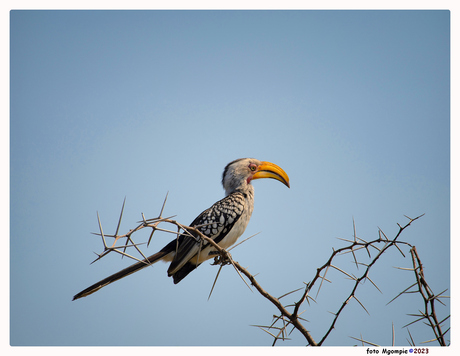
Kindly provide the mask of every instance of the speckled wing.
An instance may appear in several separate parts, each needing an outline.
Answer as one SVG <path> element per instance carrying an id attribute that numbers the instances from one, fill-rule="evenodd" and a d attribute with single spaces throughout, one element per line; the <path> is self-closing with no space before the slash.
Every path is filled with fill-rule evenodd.
<path id="1" fill-rule="evenodd" d="M 243 193 L 237 192 L 229 195 L 216 203 L 208 209 L 204 211 L 191 223 L 190 227 L 196 227 L 206 236 L 213 239 L 217 243 L 223 240 L 225 236 L 229 233 L 244 211 L 245 203 L 245 197 Z M 178 271 L 192 258 L 209 244 L 205 242 L 201 242 L 199 237 L 192 237 L 183 234 L 177 239 L 175 256 L 168 269 L 168 275 L 173 275 Z"/>

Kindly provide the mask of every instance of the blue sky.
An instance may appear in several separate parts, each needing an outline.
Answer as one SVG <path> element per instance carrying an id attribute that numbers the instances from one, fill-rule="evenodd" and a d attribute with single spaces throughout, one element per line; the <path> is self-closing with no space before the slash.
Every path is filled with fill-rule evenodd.
<path id="1" fill-rule="evenodd" d="M 335 238 L 352 238 L 354 218 L 359 236 L 367 240 L 377 238 L 379 226 L 390 238 L 409 217 L 426 214 L 401 236 L 416 247 L 424 264 L 426 278 L 436 293 L 450 286 L 450 11 L 11 11 L 10 16 L 10 344 L 16 346 L 97 346 L 101 345 L 154 346 L 266 346 L 272 343 L 271 337 L 251 324 L 269 324 L 276 309 L 257 293 L 251 293 L 230 266 L 224 269 L 210 300 L 206 300 L 218 269 L 205 263 L 176 286 L 166 274 L 167 265 L 158 264 L 107 287 L 86 298 L 72 302 L 72 295 L 130 263 L 114 255 L 90 265 L 102 242 L 90 233 L 98 230 L 96 210 L 100 215 L 105 233 L 114 233 L 123 199 L 127 199 L 121 231 L 127 232 L 142 216 L 156 217 L 168 191 L 169 196 L 165 212 L 185 224 L 224 195 L 219 181 L 225 164 L 239 157 L 252 157 L 277 163 L 291 176 L 291 190 L 272 180 L 254 181 L 256 196 L 255 211 L 243 238 L 262 232 L 231 252 L 234 258 L 251 271 L 266 290 L 276 297 L 304 285 L 342 242 Z M 406 296 L 385 307 L 386 303 L 413 282 L 410 274 L 392 267 L 411 267 L 410 259 L 392 251 L 382 258 L 372 275 L 382 294 L 368 283 L 361 287 L 359 297 L 371 314 L 367 315 L 357 303 L 350 304 L 326 343 L 331 346 L 356 344 L 350 335 L 385 345 L 391 344 L 391 324 L 395 324 L 397 345 L 407 345 L 408 332 L 400 327 L 414 320 L 405 314 L 417 312 L 422 306 L 419 296 Z M 352 284 L 337 273 L 311 306 L 306 305 L 307 327 L 318 340 L 332 320 L 328 311 L 337 310 Z M 409 329 L 419 342 L 432 338 L 429 328 L 419 324 Z M 172 238 L 159 234 L 146 253 L 154 253 Z M 302 336 L 294 331 L 284 345 L 306 345 Z M 358 275 L 351 258 L 342 260 L 343 266 Z M 438 313 L 445 316 L 451 312 L 448 300 Z"/>

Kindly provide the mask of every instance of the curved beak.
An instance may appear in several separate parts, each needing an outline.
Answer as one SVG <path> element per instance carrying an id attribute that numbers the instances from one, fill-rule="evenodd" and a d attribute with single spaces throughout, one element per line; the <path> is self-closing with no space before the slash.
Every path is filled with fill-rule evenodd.
<path id="1" fill-rule="evenodd" d="M 284 170 L 275 164 L 271 163 L 272 162 L 263 161 L 259 167 L 258 171 L 254 174 L 252 179 L 269 178 L 275 179 L 281 182 L 290 188 L 288 175 L 286 174 Z"/>

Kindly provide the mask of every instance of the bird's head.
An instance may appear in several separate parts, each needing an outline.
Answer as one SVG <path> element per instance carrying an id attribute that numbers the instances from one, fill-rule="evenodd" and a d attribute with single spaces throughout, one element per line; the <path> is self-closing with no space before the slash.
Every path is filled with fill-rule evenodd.
<path id="1" fill-rule="evenodd" d="M 238 159 L 231 162 L 225 167 L 222 178 L 222 183 L 227 195 L 237 190 L 241 190 L 246 191 L 250 185 L 251 181 L 255 179 L 266 178 L 272 178 L 277 180 L 289 187 L 289 178 L 282 168 L 272 163 L 251 158 L 241 158 L 243 159 Z"/>

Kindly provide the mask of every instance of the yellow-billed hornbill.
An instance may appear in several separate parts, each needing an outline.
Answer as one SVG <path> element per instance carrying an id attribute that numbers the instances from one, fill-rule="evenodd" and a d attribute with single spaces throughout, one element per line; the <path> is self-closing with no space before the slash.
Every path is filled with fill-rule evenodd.
<path id="1" fill-rule="evenodd" d="M 234 244 L 246 229 L 252 213 L 254 204 L 254 191 L 251 181 L 255 179 L 266 178 L 274 178 L 289 187 L 289 177 L 280 167 L 272 163 L 250 158 L 244 158 L 232 161 L 225 167 L 222 178 L 222 183 L 225 190 L 226 196 L 203 212 L 191 223 L 190 227 L 196 227 L 203 234 L 212 239 L 221 247 L 225 249 Z M 201 240 L 197 235 L 193 237 L 182 233 L 178 238 L 170 242 L 158 252 L 148 257 L 144 261 L 138 262 L 94 284 L 74 296 L 73 300 L 84 297 L 95 292 L 105 286 L 154 263 L 161 260 L 171 263 L 168 269 L 168 276 L 172 276 L 174 283 L 178 283 L 203 262 L 215 256 L 216 249 L 206 242 Z"/>

